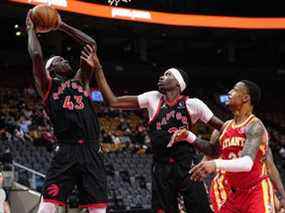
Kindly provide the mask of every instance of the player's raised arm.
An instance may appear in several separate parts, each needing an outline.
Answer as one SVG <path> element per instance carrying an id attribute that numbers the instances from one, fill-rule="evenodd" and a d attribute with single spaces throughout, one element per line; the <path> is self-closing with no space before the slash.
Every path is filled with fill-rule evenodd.
<path id="1" fill-rule="evenodd" d="M 88 35 L 80 30 L 73 27 L 60 20 L 58 30 L 59 30 L 65 33 L 74 39 L 78 42 L 85 46 L 84 48 L 87 48 L 86 45 L 91 45 L 95 47 L 97 49 L 96 41 Z M 80 80 L 88 85 L 89 81 L 91 77 L 92 73 L 89 67 L 85 65 L 84 61 L 80 60 L 80 69 L 76 77 L 74 78 L 79 78 Z"/>
<path id="2" fill-rule="evenodd" d="M 46 71 L 44 65 L 42 51 L 40 43 L 36 35 L 34 25 L 31 19 L 31 11 L 29 11 L 26 18 L 26 25 L 28 37 L 28 49 L 33 65 L 33 73 L 37 90 L 41 97 L 44 98 L 45 94 L 47 93 L 49 84 L 50 78 L 49 74 Z"/>
<path id="3" fill-rule="evenodd" d="M 108 84 L 106 79 L 101 65 L 97 55 L 96 52 L 96 47 L 94 46 L 89 46 L 88 44 L 88 48 L 83 51 L 82 50 L 81 60 L 84 60 L 92 69 L 95 73 L 96 78 L 99 89 L 101 90 L 107 102 L 111 107 L 118 108 L 139 108 L 138 97 L 136 96 L 126 96 L 116 97 L 113 93 L 109 85 Z"/>
<path id="4" fill-rule="evenodd" d="M 88 35 L 85 33 L 76 28 L 71 26 L 64 22 L 60 20 L 59 26 L 58 29 L 59 30 L 67 34 L 74 39 L 83 45 L 88 45 L 86 44 L 93 45 L 97 48 L 96 45 L 96 41 Z"/>

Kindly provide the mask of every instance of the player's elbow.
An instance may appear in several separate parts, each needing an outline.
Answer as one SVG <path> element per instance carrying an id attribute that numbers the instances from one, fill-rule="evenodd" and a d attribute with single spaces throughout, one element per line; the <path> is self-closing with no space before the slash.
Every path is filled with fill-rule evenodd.
<path id="1" fill-rule="evenodd" d="M 120 107 L 119 102 L 116 97 L 113 98 L 107 101 L 107 103 L 110 107 L 115 108 L 116 108 Z"/>
<path id="2" fill-rule="evenodd" d="M 38 58 L 41 57 L 41 53 L 37 50 L 30 50 L 29 52 L 32 59 Z"/>

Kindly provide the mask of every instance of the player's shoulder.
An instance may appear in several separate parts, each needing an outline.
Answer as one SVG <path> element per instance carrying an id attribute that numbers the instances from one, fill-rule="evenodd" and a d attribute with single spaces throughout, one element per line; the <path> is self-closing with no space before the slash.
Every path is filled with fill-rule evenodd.
<path id="1" fill-rule="evenodd" d="M 228 119 L 230 120 L 225 121 L 221 129 L 222 132 L 224 130 L 227 129 L 227 126 L 228 128 L 233 121 L 233 119 Z"/>
<path id="2" fill-rule="evenodd" d="M 192 106 L 195 105 L 195 106 L 206 105 L 201 99 L 195 97 L 191 97 L 190 99 L 190 97 L 186 97 L 186 100 L 185 101 L 187 105 L 191 106 L 192 104 Z"/>
<path id="3" fill-rule="evenodd" d="M 267 130 L 266 129 L 266 128 L 261 119 L 255 116 L 252 116 L 252 117 L 248 123 L 246 127 L 246 132 L 251 133 L 262 133 Z"/>
<path id="4" fill-rule="evenodd" d="M 160 98 L 164 95 L 158 91 L 154 90 L 152 91 L 150 91 L 143 93 L 145 96 L 157 98 Z"/>

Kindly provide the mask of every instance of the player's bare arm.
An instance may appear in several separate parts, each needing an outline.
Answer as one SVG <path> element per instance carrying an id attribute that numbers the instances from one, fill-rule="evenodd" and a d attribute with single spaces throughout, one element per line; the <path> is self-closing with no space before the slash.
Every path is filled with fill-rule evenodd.
<path id="1" fill-rule="evenodd" d="M 95 73 L 95 75 L 97 82 L 99 88 L 103 94 L 107 102 L 111 107 L 116 108 L 139 108 L 138 99 L 137 101 L 137 96 L 126 96 L 116 97 L 110 87 L 106 79 L 100 62 L 97 55 L 95 46 L 88 45 L 89 47 L 83 51 L 82 50 L 81 60 L 84 60 L 92 69 Z"/>
<path id="2" fill-rule="evenodd" d="M 202 139 L 198 138 L 193 142 L 193 146 L 198 150 L 208 156 L 212 158 L 217 158 L 219 154 L 219 139 L 220 133 L 218 130 L 214 130 L 212 133 L 210 141 L 209 141 Z"/>
<path id="3" fill-rule="evenodd" d="M 246 136 L 245 144 L 240 156 L 240 157 L 249 156 L 252 160 L 253 161 L 255 160 L 257 152 L 259 149 L 259 148 L 263 141 L 262 138 L 265 133 L 265 128 L 261 121 L 257 119 L 257 120 L 250 124 L 250 125 L 246 130 L 245 132 Z"/>
<path id="4" fill-rule="evenodd" d="M 33 68 L 33 75 L 35 80 L 35 84 L 38 92 L 42 98 L 43 98 L 46 93 L 48 90 L 49 78 L 50 78 L 44 67 L 43 56 L 41 46 L 36 34 L 33 23 L 30 16 L 31 12 L 29 11 L 26 18 L 26 25 L 28 37 L 28 49 L 30 56 L 32 60 Z"/>
<path id="5" fill-rule="evenodd" d="M 224 124 L 224 122 L 222 120 L 215 116 L 213 116 L 208 122 L 207 124 L 214 128 L 214 129 L 221 130 Z"/>
<path id="6" fill-rule="evenodd" d="M 96 41 L 85 33 L 69 25 L 62 21 L 60 21 L 58 29 L 59 30 L 67 34 L 83 45 L 88 45 L 86 44 L 93 45 L 97 48 L 96 43 Z"/>
<path id="7" fill-rule="evenodd" d="M 191 178 L 194 180 L 200 181 L 208 175 L 214 172 L 218 169 L 222 169 L 226 171 L 233 172 L 247 172 L 251 170 L 254 161 L 258 150 L 263 141 L 262 138 L 265 132 L 265 128 L 260 120 L 257 120 L 251 124 L 246 130 L 245 135 L 246 133 L 246 138 L 244 147 L 239 158 L 230 160 L 222 160 L 220 159 L 202 162 L 196 166 L 192 168 L 190 172 L 192 173 Z"/>
<path id="8" fill-rule="evenodd" d="M 59 30 L 65 33 L 70 36 L 78 42 L 85 46 L 84 48 L 86 52 L 87 45 L 91 45 L 95 47 L 96 50 L 97 48 L 96 41 L 88 35 L 85 33 L 71 26 L 60 20 L 58 30 Z M 87 87 L 92 74 L 90 67 L 85 65 L 84 61 L 80 60 L 80 70 L 75 77 L 79 79 L 86 84 Z"/>
<path id="9" fill-rule="evenodd" d="M 281 208 L 285 208 L 285 192 L 278 169 L 277 169 L 273 159 L 272 153 L 270 147 L 269 149 L 266 158 L 266 165 L 270 179 L 271 180 L 273 184 L 276 189 L 277 196 L 280 202 L 280 204 Z"/>
<path id="10" fill-rule="evenodd" d="M 171 147 L 173 146 L 177 143 L 181 141 L 186 141 L 193 145 L 197 150 L 208 156 L 212 158 L 217 158 L 219 153 L 219 139 L 220 133 L 218 130 L 214 130 L 212 133 L 210 141 L 199 138 L 194 134 L 190 131 L 186 129 L 181 129 L 174 133 L 170 142 L 167 147 Z"/>

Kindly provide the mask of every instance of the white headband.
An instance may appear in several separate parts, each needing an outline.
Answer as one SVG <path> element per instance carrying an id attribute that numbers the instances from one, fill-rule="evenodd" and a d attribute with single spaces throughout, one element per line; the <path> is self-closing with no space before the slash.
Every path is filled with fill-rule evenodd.
<path id="1" fill-rule="evenodd" d="M 167 70 L 170 71 L 178 82 L 180 87 L 182 93 L 186 88 L 186 84 L 180 72 L 178 72 L 180 71 L 174 68 L 170 68 L 170 69 Z"/>
<path id="2" fill-rule="evenodd" d="M 45 68 L 47 70 L 48 70 L 50 66 L 51 66 L 54 59 L 58 57 L 59 56 L 54 56 L 49 59 L 48 60 L 46 63 Z"/>

